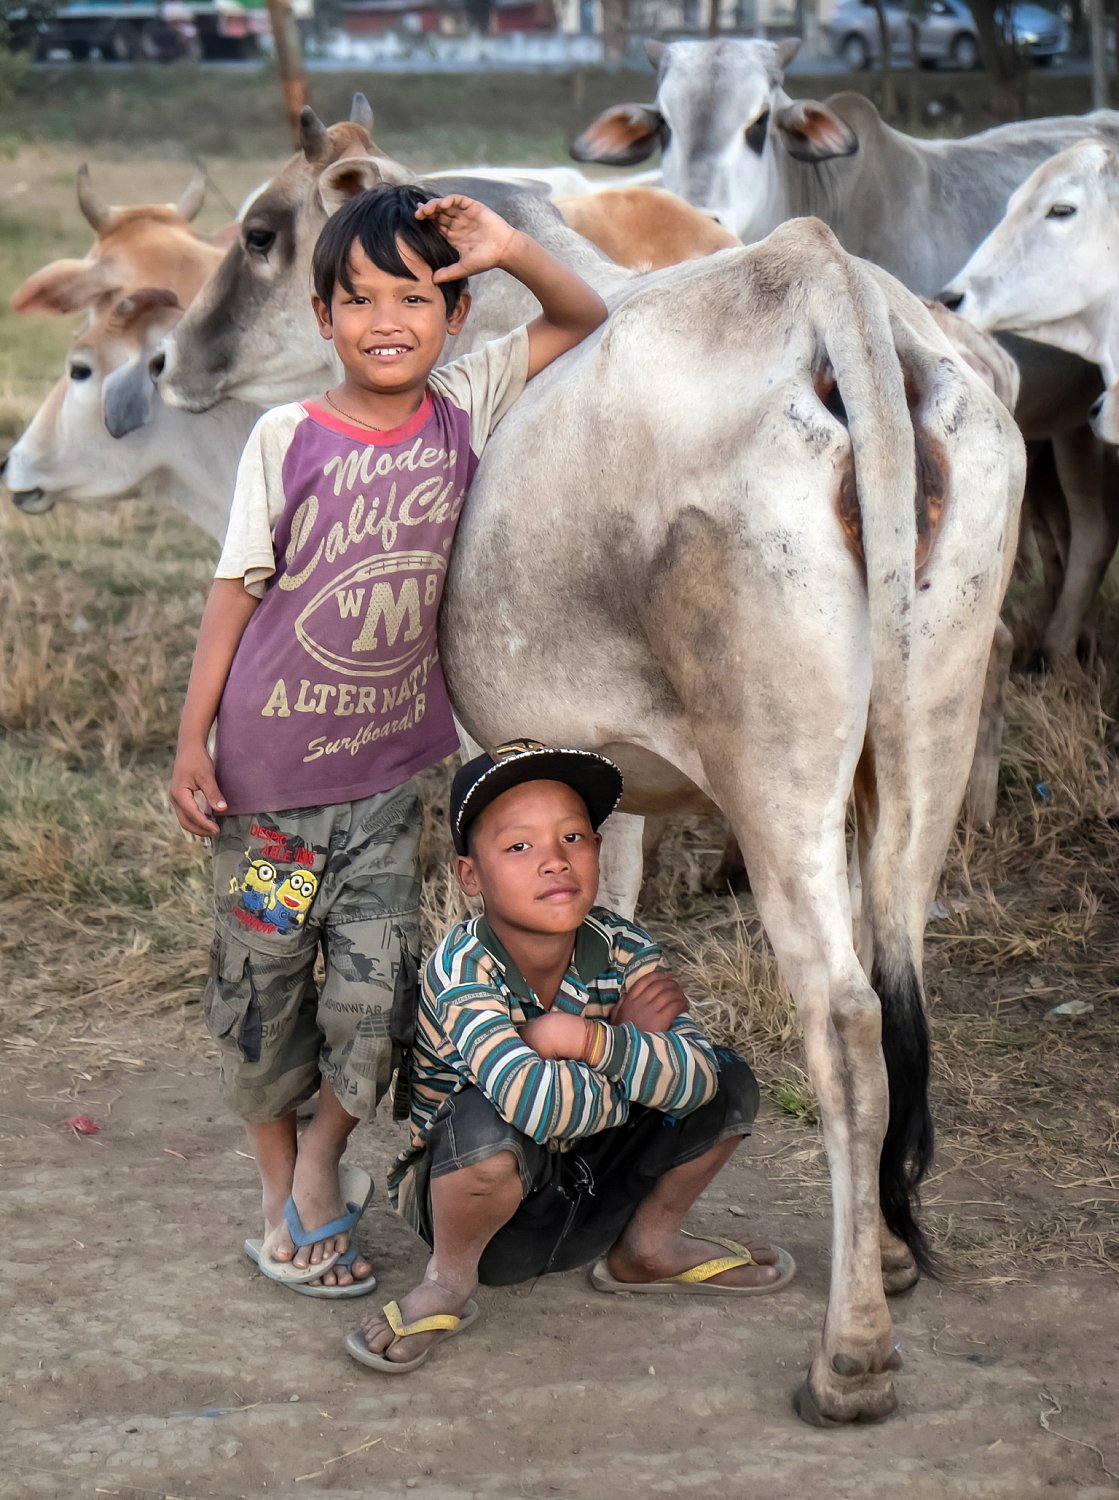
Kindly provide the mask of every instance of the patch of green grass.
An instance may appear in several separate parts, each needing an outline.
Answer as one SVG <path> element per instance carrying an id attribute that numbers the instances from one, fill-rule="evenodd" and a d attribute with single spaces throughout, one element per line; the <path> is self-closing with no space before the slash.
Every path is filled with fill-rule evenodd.
<path id="1" fill-rule="evenodd" d="M 807 1075 L 799 1072 L 778 1078 L 764 1085 L 766 1092 L 782 1113 L 806 1125 L 817 1124 L 820 1118 L 818 1102 Z"/>

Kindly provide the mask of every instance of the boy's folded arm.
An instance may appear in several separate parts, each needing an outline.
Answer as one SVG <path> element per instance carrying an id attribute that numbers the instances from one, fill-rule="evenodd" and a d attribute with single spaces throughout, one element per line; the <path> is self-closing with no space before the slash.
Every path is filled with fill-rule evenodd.
<path id="1" fill-rule="evenodd" d="M 624 1122 L 629 1110 L 625 1096 L 603 1072 L 576 1061 L 543 1058 L 522 1040 L 498 991 L 473 987 L 439 994 L 432 1002 L 439 1028 L 456 1049 L 472 1079 L 507 1122 L 540 1143 L 553 1139 L 582 1137 Z"/>
<path id="2" fill-rule="evenodd" d="M 653 1032 L 642 1031 L 630 1021 L 608 1026 L 609 1035 L 604 1057 L 595 1069 L 621 1086 L 629 1101 L 667 1112 L 688 1114 L 713 1098 L 718 1089 L 718 1066 L 711 1044 L 694 1022 L 681 1014 L 665 1031 Z"/>

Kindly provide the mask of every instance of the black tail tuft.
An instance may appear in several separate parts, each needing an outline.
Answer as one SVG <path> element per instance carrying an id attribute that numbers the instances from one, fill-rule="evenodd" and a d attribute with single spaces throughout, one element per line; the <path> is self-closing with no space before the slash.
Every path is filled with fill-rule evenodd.
<path id="1" fill-rule="evenodd" d="M 928 1028 L 917 976 L 911 962 L 888 966 L 875 961 L 871 983 L 880 1000 L 882 1013 L 882 1044 L 887 1072 L 889 1095 L 889 1120 L 881 1155 L 879 1174 L 880 1204 L 888 1230 L 905 1242 L 921 1274 L 936 1278 L 942 1273 L 939 1263 L 916 1219 L 919 1186 L 932 1164 L 934 1139 L 933 1124 L 928 1103 L 930 1053 Z"/>

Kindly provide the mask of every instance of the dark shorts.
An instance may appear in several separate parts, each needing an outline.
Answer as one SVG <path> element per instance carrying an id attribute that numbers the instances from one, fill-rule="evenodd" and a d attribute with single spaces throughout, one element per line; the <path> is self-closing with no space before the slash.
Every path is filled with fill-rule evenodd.
<path id="1" fill-rule="evenodd" d="M 732 1051 L 718 1049 L 719 1089 L 712 1100 L 683 1118 L 634 1105 L 627 1123 L 575 1142 L 569 1150 L 558 1152 L 536 1142 L 507 1123 L 478 1088 L 466 1088 L 445 1101 L 429 1128 L 424 1149 L 410 1168 L 400 1194 L 400 1211 L 430 1246 L 434 1243 L 430 1181 L 508 1150 L 516 1158 L 525 1196 L 515 1216 L 493 1236 L 480 1259 L 479 1274 L 483 1285 L 506 1285 L 586 1265 L 607 1251 L 621 1235 L 638 1205 L 667 1171 L 705 1154 L 728 1137 L 749 1135 L 759 1104 L 758 1085 L 748 1065 Z"/>

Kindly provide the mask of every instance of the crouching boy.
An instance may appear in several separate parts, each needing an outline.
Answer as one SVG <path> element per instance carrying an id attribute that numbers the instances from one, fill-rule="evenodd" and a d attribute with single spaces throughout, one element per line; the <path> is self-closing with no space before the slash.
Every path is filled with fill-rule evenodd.
<path id="1" fill-rule="evenodd" d="M 796 1270 L 788 1252 L 756 1242 L 703 1241 L 682 1230 L 685 1215 L 750 1130 L 758 1105 L 758 1087 L 747 1064 L 730 1051 L 715 1050 L 687 1014 L 688 1002 L 649 935 L 622 917 L 594 906 L 599 880 L 599 827 L 616 805 L 623 786 L 617 766 L 598 754 L 519 741 L 471 761 L 454 778 L 450 811 L 460 885 L 485 911 L 451 929 L 427 965 L 419 1007 L 412 1075 L 412 1148 L 398 1162 L 389 1183 L 399 1210 L 433 1249 L 423 1282 L 347 1338 L 347 1349 L 359 1362 L 388 1373 L 403 1373 L 423 1363 L 434 1343 L 466 1328 L 479 1311 L 471 1299 L 478 1284 L 505 1285 L 592 1263 L 591 1281 L 599 1291 L 740 1296 L 771 1292 L 786 1284 Z"/>

